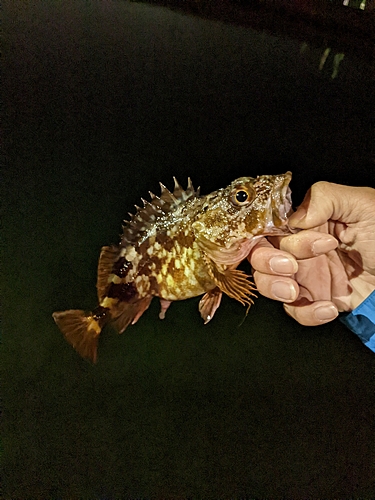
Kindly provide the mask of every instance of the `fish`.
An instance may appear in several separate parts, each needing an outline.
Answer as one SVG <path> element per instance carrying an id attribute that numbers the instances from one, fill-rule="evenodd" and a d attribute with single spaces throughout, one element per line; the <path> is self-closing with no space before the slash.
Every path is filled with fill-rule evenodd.
<path id="1" fill-rule="evenodd" d="M 289 185 L 292 175 L 290 171 L 284 174 L 237 178 L 227 186 L 204 196 L 200 195 L 200 189 L 195 190 L 189 177 L 187 186 L 184 190 L 174 177 L 174 191 L 169 190 L 160 182 L 161 192 L 159 197 L 149 191 L 150 201 L 142 199 L 143 207 L 135 206 L 137 212 L 124 221 L 119 244 L 102 247 L 98 263 L 97 284 L 98 306 L 91 311 L 73 310 L 53 312 L 53 319 L 66 339 L 83 358 L 96 362 L 99 336 L 104 326 L 110 322 L 120 334 L 131 324 L 135 324 L 147 309 L 155 296 L 160 299 L 160 319 L 164 319 L 167 310 L 172 302 L 203 295 L 199 303 L 199 312 L 205 324 L 211 321 L 220 304 L 223 293 L 250 309 L 256 289 L 248 274 L 236 267 L 243 261 L 260 238 L 271 235 L 289 234 L 288 217 L 292 210 L 291 191 Z"/>

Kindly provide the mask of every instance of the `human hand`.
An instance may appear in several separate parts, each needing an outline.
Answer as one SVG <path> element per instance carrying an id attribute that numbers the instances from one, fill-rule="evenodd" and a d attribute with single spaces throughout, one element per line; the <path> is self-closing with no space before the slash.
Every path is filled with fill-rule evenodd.
<path id="1" fill-rule="evenodd" d="M 253 248 L 248 258 L 254 270 L 253 274 L 256 286 L 261 294 L 283 302 L 286 312 L 301 324 L 310 326 L 326 323 L 334 319 L 342 311 L 350 311 L 357 307 L 365 298 L 375 290 L 375 189 L 364 187 L 352 187 L 323 182 L 318 182 L 309 189 L 301 205 L 289 220 L 289 226 L 301 229 L 298 233 L 289 236 L 267 240 L 263 239 Z"/>

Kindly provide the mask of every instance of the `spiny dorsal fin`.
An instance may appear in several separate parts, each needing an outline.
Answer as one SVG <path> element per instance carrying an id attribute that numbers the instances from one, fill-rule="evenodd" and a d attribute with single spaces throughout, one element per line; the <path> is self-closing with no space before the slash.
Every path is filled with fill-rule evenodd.
<path id="1" fill-rule="evenodd" d="M 186 201 L 188 199 L 193 196 L 199 196 L 199 192 L 198 194 L 199 188 L 196 192 L 189 176 L 188 181 L 187 189 L 183 191 L 183 189 L 175 177 L 173 177 L 175 185 L 173 193 L 174 197 L 178 199 Z"/>
<path id="2" fill-rule="evenodd" d="M 173 194 L 175 198 L 181 198 L 185 192 L 181 186 L 178 182 L 176 178 L 177 177 L 173 177 L 174 183 L 174 189 Z"/>
<path id="3" fill-rule="evenodd" d="M 159 183 L 161 189 L 161 193 L 160 198 L 164 201 L 171 204 L 176 204 L 177 202 L 177 200 L 175 196 L 160 182 Z"/>
<path id="4" fill-rule="evenodd" d="M 160 198 L 151 192 L 149 192 L 151 201 L 143 200 L 143 208 L 136 205 L 136 214 L 129 214 L 130 217 L 128 221 L 124 221 L 122 240 L 122 245 L 130 243 L 133 244 L 140 240 L 145 235 L 147 230 L 154 224 L 156 220 L 162 217 L 166 214 L 173 212 L 178 205 L 198 196 L 199 189 L 196 192 L 189 177 L 186 191 L 182 188 L 174 177 L 175 184 L 173 193 L 166 188 L 162 183 L 160 183 L 161 191 Z"/>

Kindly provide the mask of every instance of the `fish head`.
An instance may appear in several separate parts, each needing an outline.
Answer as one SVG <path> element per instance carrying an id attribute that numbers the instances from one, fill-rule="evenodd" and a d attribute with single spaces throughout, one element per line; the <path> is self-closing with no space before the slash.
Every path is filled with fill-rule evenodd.
<path id="1" fill-rule="evenodd" d="M 203 204 L 192 225 L 196 239 L 209 253 L 216 254 L 218 249 L 223 257 L 225 250 L 231 251 L 243 247 L 243 253 L 249 252 L 250 245 L 262 236 L 290 234 L 291 232 L 288 226 L 288 217 L 292 212 L 291 192 L 289 185 L 292 175 L 290 171 L 284 174 L 276 175 L 265 175 L 254 178 L 250 177 L 242 177 L 235 180 L 227 187 L 214 192 L 204 197 Z"/>

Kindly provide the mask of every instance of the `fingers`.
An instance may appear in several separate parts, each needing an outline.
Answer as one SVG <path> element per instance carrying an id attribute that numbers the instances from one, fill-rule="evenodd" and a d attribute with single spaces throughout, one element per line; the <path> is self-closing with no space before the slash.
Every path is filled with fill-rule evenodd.
<path id="1" fill-rule="evenodd" d="M 335 319 L 338 315 L 338 311 L 335 305 L 329 301 L 322 301 L 310 302 L 305 299 L 301 299 L 293 304 L 284 304 L 285 312 L 303 326 L 315 326 L 327 323 Z"/>
<path id="2" fill-rule="evenodd" d="M 261 240 L 252 251 L 248 258 L 253 268 L 253 277 L 258 291 L 263 295 L 271 299 L 286 302 L 291 302 L 295 301 L 299 293 L 299 287 L 296 281 L 290 277 L 298 271 L 298 265 L 296 259 L 289 253 L 275 248 L 266 240 Z"/>
<path id="3" fill-rule="evenodd" d="M 356 187 L 346 186 L 322 181 L 313 184 L 307 193 L 302 203 L 295 213 L 290 216 L 289 223 L 290 226 L 305 229 L 310 229 L 322 225 L 330 219 L 347 223 L 353 223 L 363 219 L 363 209 L 375 201 L 375 190 L 364 187 Z"/>
<path id="4" fill-rule="evenodd" d="M 254 269 L 259 272 L 274 275 L 290 276 L 297 272 L 298 266 L 296 259 L 287 251 L 279 250 L 271 246 L 258 246 L 250 253 L 249 260 Z"/>
<path id="5" fill-rule="evenodd" d="M 331 301 L 316 301 L 312 302 L 303 297 L 296 300 L 300 295 L 300 291 L 298 283 L 291 278 L 281 277 L 277 277 L 256 272 L 255 271 L 253 276 L 257 287 L 261 294 L 271 299 L 284 302 L 284 308 L 288 315 L 302 325 L 309 326 L 315 326 L 327 323 L 335 319 L 338 315 L 338 309 Z"/>
<path id="6" fill-rule="evenodd" d="M 280 250 L 274 247 L 265 239 L 260 241 L 253 249 L 248 257 L 253 269 L 253 277 L 258 290 L 263 295 L 271 299 L 283 302 L 285 311 L 299 323 L 308 326 L 314 326 L 330 322 L 338 316 L 338 309 L 331 301 L 327 300 L 312 301 L 313 294 L 298 283 L 294 278 L 299 269 L 297 259 L 299 260 L 301 269 L 311 261 L 307 260 L 322 255 L 336 248 L 338 244 L 337 240 L 329 234 L 306 230 L 280 239 Z M 319 259 L 314 259 L 315 263 Z"/>
<path id="7" fill-rule="evenodd" d="M 297 259 L 307 259 L 328 253 L 328 252 L 337 248 L 338 242 L 332 235 L 310 230 L 311 231 L 305 230 L 289 236 L 282 238 L 280 242 L 280 249 L 293 255 Z"/>
<path id="8" fill-rule="evenodd" d="M 254 248 L 249 255 L 248 259 L 254 269 L 262 273 L 266 273 L 275 275 L 290 276 L 297 272 L 298 268 L 297 259 L 307 259 L 321 255 L 337 248 L 338 242 L 332 235 L 315 231 L 310 231 L 306 230 L 280 239 L 280 250 L 272 246 L 266 239 L 262 239 Z"/>
<path id="9" fill-rule="evenodd" d="M 294 279 L 287 277 L 270 275 L 255 271 L 253 276 L 257 289 L 262 295 L 274 300 L 277 300 L 285 303 L 294 302 L 299 295 L 299 286 Z"/>

